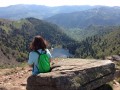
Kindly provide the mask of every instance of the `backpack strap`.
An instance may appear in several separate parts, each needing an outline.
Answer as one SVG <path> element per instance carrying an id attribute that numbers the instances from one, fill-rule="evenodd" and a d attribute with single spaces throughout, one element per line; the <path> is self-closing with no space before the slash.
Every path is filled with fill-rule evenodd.
<path id="1" fill-rule="evenodd" d="M 38 55 L 45 54 L 48 52 L 46 50 L 42 50 L 41 53 L 37 50 L 35 51 Z M 45 53 L 42 53 L 43 52 Z"/>
<path id="2" fill-rule="evenodd" d="M 34 51 L 40 56 L 41 54 L 38 50 Z M 37 66 L 36 64 L 35 66 L 38 70 L 39 71 L 38 67 Z"/>
<path id="3" fill-rule="evenodd" d="M 39 55 L 41 55 L 41 54 L 38 50 L 34 51 Z"/>

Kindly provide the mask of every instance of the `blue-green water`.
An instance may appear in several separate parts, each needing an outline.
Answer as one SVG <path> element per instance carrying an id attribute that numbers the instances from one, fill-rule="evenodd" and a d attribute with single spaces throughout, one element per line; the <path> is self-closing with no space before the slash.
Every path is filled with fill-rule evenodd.
<path id="1" fill-rule="evenodd" d="M 55 58 L 65 58 L 73 56 L 69 53 L 69 50 L 61 48 L 53 48 L 55 49 L 51 50 L 52 57 Z"/>

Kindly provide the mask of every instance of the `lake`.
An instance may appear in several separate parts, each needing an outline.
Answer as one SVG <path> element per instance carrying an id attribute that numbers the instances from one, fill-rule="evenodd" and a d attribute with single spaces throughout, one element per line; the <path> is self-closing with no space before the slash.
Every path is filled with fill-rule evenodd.
<path id="1" fill-rule="evenodd" d="M 68 49 L 58 48 L 53 48 L 55 49 L 51 50 L 52 57 L 55 58 L 66 58 L 72 56 L 72 54 L 70 54 Z"/>

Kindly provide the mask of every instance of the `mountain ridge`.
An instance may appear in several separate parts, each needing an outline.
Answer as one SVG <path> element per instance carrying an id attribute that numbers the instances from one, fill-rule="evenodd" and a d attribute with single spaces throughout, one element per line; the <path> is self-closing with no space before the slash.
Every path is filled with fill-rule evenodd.
<path id="1" fill-rule="evenodd" d="M 50 22 L 54 23 L 65 28 L 84 28 L 90 25 L 104 25 L 102 26 L 107 25 L 120 25 L 120 20 L 119 22 L 120 16 L 119 17 L 120 13 L 120 7 L 99 7 L 101 8 L 96 8 L 88 10 L 82 11 L 63 14 L 58 14 L 54 16 L 50 17 L 44 20 L 46 20 Z"/>
<path id="2" fill-rule="evenodd" d="M 19 5 L 14 5 L 6 7 L 0 7 L 0 11 L 1 15 L 0 13 L 0 18 L 15 19 L 15 20 L 18 19 L 32 17 L 36 18 L 41 19 L 54 15 L 60 13 L 67 13 L 76 11 L 80 11 L 89 9 L 97 7 L 100 7 L 98 6 L 94 6 L 84 5 L 80 6 L 82 5 L 78 6 L 79 5 L 73 6 L 59 6 L 53 7 L 41 5 L 33 5 L 35 4 L 30 5 L 22 4 L 17 4 Z"/>

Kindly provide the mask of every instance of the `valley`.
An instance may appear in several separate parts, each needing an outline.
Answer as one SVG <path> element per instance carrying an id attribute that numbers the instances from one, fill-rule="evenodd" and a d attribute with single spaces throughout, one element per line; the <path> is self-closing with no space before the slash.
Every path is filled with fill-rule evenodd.
<path id="1" fill-rule="evenodd" d="M 101 59 L 105 60 L 108 57 L 110 57 L 114 55 L 119 55 L 120 53 L 120 7 L 116 6 L 115 7 L 101 6 L 91 6 L 87 5 L 79 6 L 67 6 L 51 7 L 35 5 L 12 5 L 14 6 L 4 7 L 0 8 L 0 63 L 0 78 L 0 90 L 26 90 L 26 87 L 27 79 L 31 74 L 31 70 L 26 63 L 27 63 L 28 59 L 29 52 L 31 51 L 29 47 L 32 40 L 34 36 L 39 35 L 43 37 L 48 41 L 49 45 L 47 48 L 50 49 L 54 59 L 57 61 L 56 58 L 60 60 L 66 58 L 72 58 L 93 59 L 97 59 L 97 60 Z M 117 90 L 120 86 L 120 79 L 119 77 L 114 81 L 110 82 L 110 84 L 112 83 L 114 90 Z M 116 70 L 120 70 L 120 66 L 119 62 L 113 61 L 116 65 L 117 66 Z M 51 50 L 54 49 L 53 51 Z"/>
<path id="2" fill-rule="evenodd" d="M 5 61 L 10 59 L 11 60 L 17 64 L 17 62 L 15 61 L 22 62 L 27 61 L 28 57 L 28 53 L 30 52 L 29 45 L 32 39 L 35 35 L 40 35 L 44 37 L 49 43 L 49 49 L 54 48 L 60 45 L 63 48 L 65 48 L 69 50 L 69 53 L 73 55 L 72 57 L 79 58 L 90 58 L 103 59 L 108 56 L 110 55 L 119 54 L 120 50 L 120 30 L 119 25 L 113 25 L 109 26 L 103 25 L 105 26 L 99 25 L 91 25 L 87 27 L 82 29 L 78 28 L 74 28 L 68 29 L 62 28 L 59 26 L 55 24 L 42 20 L 34 18 L 25 18 L 27 19 L 16 20 L 18 21 L 3 19 L 0 20 L 0 36 L 1 36 L 0 40 L 1 44 L 0 43 L 1 52 L 1 56 L 3 53 L 3 56 L 7 59 L 4 59 Z M 8 63 L 6 63 L 6 67 L 7 66 L 13 65 Z M 3 63 L 1 63 L 2 67 L 5 62 Z"/>

